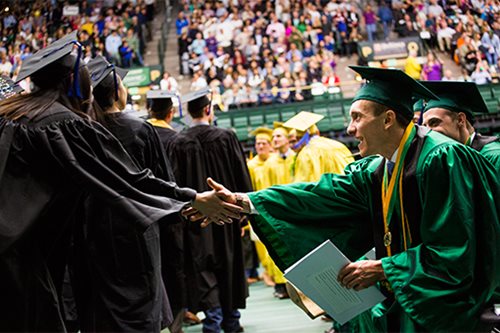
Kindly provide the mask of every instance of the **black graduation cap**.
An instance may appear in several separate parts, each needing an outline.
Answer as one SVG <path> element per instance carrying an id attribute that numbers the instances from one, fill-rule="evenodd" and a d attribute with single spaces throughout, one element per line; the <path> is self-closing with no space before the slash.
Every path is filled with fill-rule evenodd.
<path id="1" fill-rule="evenodd" d="M 410 120 L 413 116 L 413 101 L 412 97 L 424 98 L 428 100 L 433 99 L 438 99 L 438 97 L 420 83 L 409 76 L 400 70 L 394 69 L 385 69 L 360 66 L 348 66 L 361 75 L 367 82 L 357 93 L 353 101 L 362 100 L 368 100 L 377 102 L 393 109 L 393 111 L 406 115 Z"/>
<path id="2" fill-rule="evenodd" d="M 3 100 L 10 97 L 23 91 L 24 90 L 9 77 L 5 75 L 1 75 L 0 78 L 0 100 Z"/>
<path id="3" fill-rule="evenodd" d="M 461 112 L 465 113 L 468 121 L 472 123 L 474 122 L 474 113 L 488 113 L 488 109 L 481 94 L 476 84 L 472 82 L 452 81 L 426 81 L 421 83 L 439 97 L 439 100 L 429 100 L 425 108 L 424 112 L 434 108 L 442 108 L 457 113 Z"/>
<path id="4" fill-rule="evenodd" d="M 45 48 L 37 52 L 24 60 L 19 73 L 16 79 L 16 83 L 21 81 L 50 65 L 60 60 L 62 61 L 62 65 L 68 67 L 74 66 L 74 77 L 72 90 L 70 90 L 70 95 L 75 95 L 81 99 L 81 93 L 79 87 L 79 81 L 78 74 L 80 63 L 82 45 L 77 41 L 77 31 L 73 31 L 73 32 L 54 42 Z M 78 54 L 75 62 L 73 58 L 64 58 L 73 51 L 75 45 L 77 46 Z"/>
<path id="5" fill-rule="evenodd" d="M 209 88 L 205 88 L 198 90 L 194 91 L 182 96 L 181 98 L 181 102 L 183 103 L 187 103 L 188 109 L 188 111 L 194 110 L 198 110 L 210 104 L 211 102 L 211 98 L 208 98 L 207 94 L 211 93 L 211 89 Z"/>
<path id="6" fill-rule="evenodd" d="M 114 82 L 115 90 L 115 95 L 118 99 L 118 83 L 116 77 L 117 75 L 123 80 L 126 75 L 128 74 L 128 70 L 121 68 L 117 67 L 110 63 L 102 56 L 96 56 L 95 58 L 91 59 L 87 65 L 91 78 L 91 83 L 93 88 L 97 87 L 110 73 L 113 73 Z"/>
<path id="7" fill-rule="evenodd" d="M 128 70 L 115 66 L 107 61 L 103 56 L 99 55 L 92 59 L 91 59 L 87 65 L 89 72 L 91 76 L 92 86 L 94 88 L 100 84 L 104 78 L 106 78 L 113 70 L 122 80 L 128 74 Z"/>
<path id="8" fill-rule="evenodd" d="M 176 93 L 171 91 L 163 90 L 149 90 L 146 95 L 147 99 L 151 99 L 153 104 L 157 102 L 156 101 L 164 103 L 163 107 L 167 109 L 171 108 L 173 104 L 172 98 L 177 98 L 179 102 L 179 108 L 181 103 L 180 98 L 180 96 Z"/>

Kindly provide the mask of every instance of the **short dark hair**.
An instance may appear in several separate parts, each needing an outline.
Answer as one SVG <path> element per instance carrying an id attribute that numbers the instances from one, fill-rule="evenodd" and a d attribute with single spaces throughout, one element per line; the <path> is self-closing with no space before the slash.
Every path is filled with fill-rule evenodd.
<path id="1" fill-rule="evenodd" d="M 404 128 L 414 119 L 408 117 L 409 113 L 405 112 L 398 112 L 398 110 L 392 110 L 395 112 L 396 116 L 396 120 L 398 124 Z M 380 103 L 372 101 L 367 101 L 370 102 L 373 110 L 373 115 L 378 116 L 382 114 L 382 113 L 393 109 L 389 107 Z"/>
<path id="2" fill-rule="evenodd" d="M 160 98 L 158 99 L 153 99 L 151 102 L 151 106 L 150 108 L 151 114 L 154 118 L 163 120 L 164 119 L 171 113 L 173 112 L 173 104 L 170 98 Z"/>

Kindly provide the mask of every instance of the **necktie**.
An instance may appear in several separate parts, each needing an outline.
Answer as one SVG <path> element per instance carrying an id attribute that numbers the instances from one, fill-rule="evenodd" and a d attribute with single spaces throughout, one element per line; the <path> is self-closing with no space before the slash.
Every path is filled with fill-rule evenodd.
<path id="1" fill-rule="evenodd" d="M 391 161 L 387 161 L 387 169 L 389 177 L 389 179 L 392 175 L 395 164 L 395 163 Z"/>

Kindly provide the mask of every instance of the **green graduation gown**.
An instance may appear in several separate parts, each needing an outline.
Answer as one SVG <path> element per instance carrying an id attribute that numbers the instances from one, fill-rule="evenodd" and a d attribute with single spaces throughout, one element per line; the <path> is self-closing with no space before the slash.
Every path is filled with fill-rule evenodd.
<path id="1" fill-rule="evenodd" d="M 500 138 L 493 136 L 485 136 L 477 135 L 472 142 L 471 147 L 476 150 L 488 160 L 495 166 L 496 170 L 500 170 Z"/>
<path id="2" fill-rule="evenodd" d="M 361 315 L 352 322 L 356 331 L 470 331 L 477 327 L 480 313 L 500 282 L 500 254 L 499 193 L 498 172 L 475 151 L 437 133 L 418 128 L 405 159 L 403 178 L 403 200 L 411 234 L 410 247 L 405 251 L 402 246 L 402 233 L 399 213 L 393 214 L 389 227 L 393 237 L 392 256 L 388 257 L 383 242 L 384 231 L 381 198 L 381 184 L 385 160 L 377 155 L 347 165 L 344 175 L 326 174 L 316 183 L 301 183 L 273 187 L 249 194 L 250 199 L 260 215 L 256 216 L 255 230 L 280 268 L 285 269 L 329 237 L 351 260 L 355 260 L 374 245 L 392 291 L 382 289 L 388 296 L 387 300 Z"/>

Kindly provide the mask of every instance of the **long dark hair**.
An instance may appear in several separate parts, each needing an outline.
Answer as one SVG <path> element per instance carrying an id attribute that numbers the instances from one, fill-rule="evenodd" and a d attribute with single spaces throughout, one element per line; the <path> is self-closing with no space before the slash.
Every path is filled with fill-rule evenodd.
<path id="1" fill-rule="evenodd" d="M 73 66 L 65 66 L 62 61 L 57 61 L 35 73 L 31 78 L 35 86 L 34 92 L 30 93 L 17 95 L 0 102 L 0 116 L 11 120 L 15 120 L 27 115 L 34 116 L 42 113 L 52 106 L 56 101 L 65 106 L 73 112 L 83 117 L 89 117 L 91 98 L 92 100 L 90 77 L 86 66 L 80 66 L 79 73 L 80 87 L 82 98 L 72 97 L 68 97 L 68 87 L 72 87 L 72 78 Z M 72 57 L 76 59 L 72 54 L 65 57 Z"/>
<path id="2" fill-rule="evenodd" d="M 115 82 L 114 72 L 112 71 L 94 88 L 93 93 L 94 99 L 92 104 L 94 112 L 95 120 L 102 124 L 102 125 L 106 126 L 113 122 L 113 116 L 107 112 L 113 105 L 116 100 L 117 96 L 117 91 L 118 87 L 116 87 Z M 116 77 L 117 81 L 120 78 Z"/>

